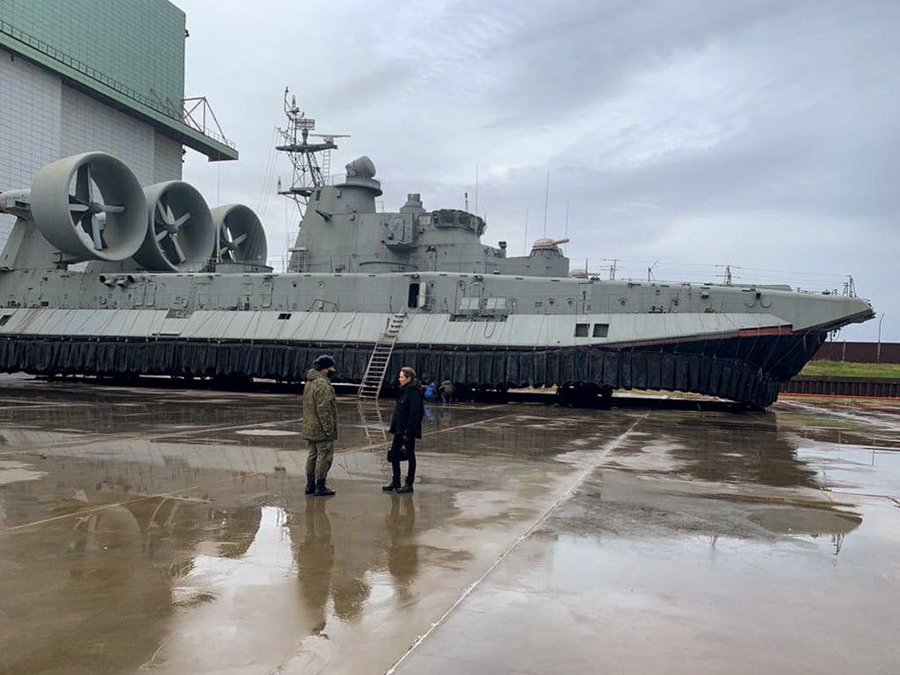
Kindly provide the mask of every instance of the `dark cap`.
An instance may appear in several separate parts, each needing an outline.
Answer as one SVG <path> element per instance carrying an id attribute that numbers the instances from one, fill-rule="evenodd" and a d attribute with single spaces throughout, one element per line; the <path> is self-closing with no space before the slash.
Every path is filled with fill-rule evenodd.
<path id="1" fill-rule="evenodd" d="M 335 366 L 335 361 L 332 355 L 323 354 L 316 358 L 313 365 L 316 370 L 324 370 Z"/>

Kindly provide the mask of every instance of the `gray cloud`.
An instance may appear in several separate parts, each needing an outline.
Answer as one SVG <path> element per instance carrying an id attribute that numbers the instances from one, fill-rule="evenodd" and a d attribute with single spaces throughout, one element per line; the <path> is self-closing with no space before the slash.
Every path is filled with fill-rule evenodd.
<path id="1" fill-rule="evenodd" d="M 282 250 L 293 229 L 292 214 L 272 192 L 275 175 L 288 176 L 286 161 L 273 156 L 273 127 L 280 122 L 282 88 L 289 84 L 322 130 L 351 134 L 334 158 L 337 167 L 363 153 L 374 158 L 385 188 L 384 208 L 396 209 L 408 191 L 422 192 L 427 207 L 462 207 L 466 191 L 474 209 L 476 163 L 479 175 L 478 208 L 489 220 L 488 240 L 508 239 L 512 252 L 522 251 L 526 210 L 531 240 L 543 234 L 545 180 L 551 170 L 547 235 L 563 236 L 568 201 L 572 258 L 617 258 L 640 275 L 657 260 L 656 273 L 710 278 L 732 263 L 738 276 L 825 288 L 839 285 L 844 274 L 855 273 L 858 290 L 886 314 L 883 335 L 900 340 L 900 310 L 891 251 L 900 249 L 896 176 L 900 174 L 900 142 L 895 126 L 900 113 L 899 5 L 893 2 L 606 2 L 420 1 L 398 5 L 382 0 L 311 4 L 260 2 L 249 18 L 243 6 L 180 0 L 188 18 L 187 91 L 208 94 L 227 133 L 237 141 L 243 158 L 237 163 L 210 165 L 190 155 L 184 175 L 212 198 L 263 207 L 272 251 Z M 849 339 L 874 339 L 875 323 L 844 330 Z"/>

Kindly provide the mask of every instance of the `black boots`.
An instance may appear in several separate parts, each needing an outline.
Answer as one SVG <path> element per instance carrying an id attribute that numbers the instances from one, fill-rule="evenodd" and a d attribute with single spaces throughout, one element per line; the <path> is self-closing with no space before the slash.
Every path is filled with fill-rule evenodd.
<path id="1" fill-rule="evenodd" d="M 413 481 L 408 475 L 403 486 L 400 486 L 399 479 L 396 479 L 394 483 L 392 483 L 392 490 L 397 494 L 408 494 L 414 492 L 413 485 Z M 388 490 L 388 486 L 382 489 Z"/>
<path id="2" fill-rule="evenodd" d="M 315 474 L 307 474 L 307 482 L 305 490 L 305 495 L 313 495 L 316 490 Z"/>
<path id="3" fill-rule="evenodd" d="M 408 476 L 406 479 L 405 484 L 401 486 L 399 475 L 391 479 L 391 483 L 382 487 L 383 492 L 392 492 L 398 494 L 404 494 L 413 493 L 414 491 L 412 486 L 413 482 Z"/>
<path id="4" fill-rule="evenodd" d="M 315 487 L 314 496 L 331 496 L 336 494 L 334 490 L 332 490 L 325 485 L 325 480 L 324 479 L 320 480 L 315 480 Z"/>

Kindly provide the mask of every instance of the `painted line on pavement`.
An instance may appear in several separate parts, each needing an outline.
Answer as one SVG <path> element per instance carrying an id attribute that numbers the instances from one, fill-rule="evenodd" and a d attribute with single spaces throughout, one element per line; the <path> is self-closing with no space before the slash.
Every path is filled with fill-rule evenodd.
<path id="1" fill-rule="evenodd" d="M 460 596 L 442 616 L 430 626 L 426 632 L 419 636 L 406 652 L 386 671 L 385 675 L 393 675 L 397 667 L 415 651 L 435 630 L 445 623 L 450 616 L 513 551 L 517 548 L 519 544 L 533 534 L 547 519 L 554 510 L 564 501 L 568 499 L 575 490 L 606 458 L 610 453 L 621 445 L 641 422 L 649 416 L 651 412 L 647 412 L 633 423 L 628 429 L 605 446 L 600 453 L 588 467 L 580 474 L 572 484 L 557 497 L 528 529 L 512 542 L 478 579 L 468 586 Z"/>

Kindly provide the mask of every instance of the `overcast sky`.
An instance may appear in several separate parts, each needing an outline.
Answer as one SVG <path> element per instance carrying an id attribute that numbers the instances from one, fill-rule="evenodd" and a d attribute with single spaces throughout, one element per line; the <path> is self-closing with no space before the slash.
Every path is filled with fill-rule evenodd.
<path id="1" fill-rule="evenodd" d="M 666 280 L 719 281 L 729 264 L 736 283 L 789 283 L 807 290 L 837 289 L 852 274 L 859 295 L 870 299 L 883 319 L 882 340 L 900 341 L 900 292 L 898 281 L 900 191 L 900 2 L 638 1 L 421 0 L 402 3 L 374 0 L 222 2 L 174 0 L 187 13 L 186 96 L 207 95 L 226 135 L 238 145 L 240 161 L 212 163 L 190 150 L 183 175 L 214 203 L 243 202 L 258 211 L 267 229 L 270 258 L 280 258 L 296 231 L 296 209 L 274 193 L 276 179 L 291 180 L 288 160 L 272 150 L 274 126 L 283 124 L 282 95 L 288 85 L 321 132 L 352 134 L 332 156 L 333 174 L 362 153 L 372 158 L 384 187 L 384 210 L 398 210 L 408 192 L 421 192 L 426 208 L 464 208 L 466 191 L 474 212 L 477 168 L 477 211 L 487 219 L 486 244 L 507 239 L 512 254 L 521 254 L 528 243 L 544 235 L 546 196 L 546 236 L 573 240 L 565 249 L 575 266 L 600 271 L 617 259 L 617 276 Z M 879 319 L 843 330 L 842 339 L 876 340 Z"/>

